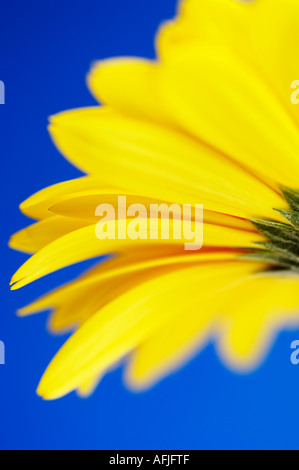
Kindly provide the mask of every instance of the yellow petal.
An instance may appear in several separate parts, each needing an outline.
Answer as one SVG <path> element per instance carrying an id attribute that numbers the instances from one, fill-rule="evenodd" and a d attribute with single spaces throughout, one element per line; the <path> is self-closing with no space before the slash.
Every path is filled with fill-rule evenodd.
<path id="1" fill-rule="evenodd" d="M 94 64 L 88 76 L 88 84 L 91 91 L 95 97 L 102 103 L 133 116 L 142 116 L 162 122 L 168 122 L 169 118 L 167 112 L 163 107 L 163 100 L 159 94 L 159 88 L 157 84 L 159 65 L 155 62 L 143 59 L 135 58 L 116 58 L 98 62 Z"/>
<path id="2" fill-rule="evenodd" d="M 160 29 L 156 42 L 158 53 L 163 62 L 176 62 L 178 53 L 188 49 L 190 45 L 207 43 L 224 45 L 229 48 L 236 50 L 243 50 L 246 55 L 249 47 L 248 31 L 255 11 L 255 3 L 263 3 L 263 1 L 251 1 L 247 2 L 232 0 L 184 0 L 179 3 L 179 9 L 177 17 L 172 21 L 165 22 Z"/>
<path id="3" fill-rule="evenodd" d="M 87 398 L 93 393 L 95 389 L 98 385 L 102 378 L 102 375 L 96 375 L 82 383 L 80 387 L 78 388 L 77 393 L 80 398 Z"/>
<path id="4" fill-rule="evenodd" d="M 291 101 L 291 95 L 295 90 L 291 88 L 291 84 L 299 78 L 299 68 L 297 46 L 299 39 L 298 19 L 299 11 L 299 3 L 295 0 L 264 0 L 255 3 L 254 19 L 251 25 L 251 33 L 250 37 L 252 56 L 262 72 L 267 79 L 269 84 L 277 94 L 295 121 L 299 126 L 299 117 L 298 106 Z"/>
<path id="5" fill-rule="evenodd" d="M 252 270 L 253 264 L 238 262 L 227 262 L 216 267 L 209 265 L 183 269 L 152 279 L 132 289 L 110 302 L 91 318 L 70 338 L 50 364 L 38 388 L 38 393 L 46 399 L 55 399 L 79 387 L 81 383 L 104 370 L 130 351 L 170 319 L 177 311 L 184 308 L 185 299 L 182 294 L 185 288 L 192 295 L 206 295 L 210 292 L 227 285 L 242 274 Z"/>
<path id="6" fill-rule="evenodd" d="M 219 311 L 224 315 L 223 327 L 219 329 L 219 354 L 230 367 L 237 370 L 246 371 L 256 367 L 263 358 L 278 331 L 285 327 L 299 324 L 299 314 L 298 277 L 284 274 L 278 275 L 263 274 L 241 282 L 231 289 L 227 291 L 221 300 L 222 304 Z"/>
<path id="7" fill-rule="evenodd" d="M 57 200 L 62 200 L 62 198 L 81 191 L 93 189 L 98 191 L 102 186 L 100 178 L 88 176 L 89 177 L 83 177 L 53 185 L 42 190 L 33 195 L 23 202 L 20 206 L 21 211 L 26 215 L 34 219 L 41 219 L 53 216 L 49 209 L 50 207 L 54 205 Z"/>
<path id="8" fill-rule="evenodd" d="M 229 50 L 217 46 L 203 45 L 189 51 L 176 63 L 163 69 L 163 92 L 175 120 L 185 129 L 232 158 L 254 173 L 273 185 L 285 184 L 296 188 L 299 169 L 298 153 L 299 149 L 299 135 L 297 126 L 283 105 L 265 82 L 254 69 L 238 58 Z"/>
<path id="9" fill-rule="evenodd" d="M 171 270 L 194 264 L 232 260 L 236 258 L 238 252 L 218 252 L 202 253 L 198 255 L 188 255 L 184 254 L 173 256 L 168 256 L 166 251 L 163 257 L 153 257 L 152 259 L 136 260 L 125 257 L 115 258 L 100 265 L 77 280 L 42 297 L 18 312 L 22 316 L 50 309 L 56 309 L 50 318 L 49 328 L 54 332 L 65 332 L 84 322 L 104 305 L 127 290 L 149 278 Z"/>
<path id="10" fill-rule="evenodd" d="M 11 248 L 31 254 L 36 252 L 59 237 L 78 229 L 88 225 L 87 221 L 82 220 L 75 218 L 66 218 L 58 215 L 47 218 L 28 227 L 12 235 L 9 244 Z"/>
<path id="11" fill-rule="evenodd" d="M 50 208 L 51 212 L 68 217 L 76 217 L 96 223 L 99 219 L 99 216 L 95 215 L 96 209 L 100 204 L 108 204 L 113 206 L 115 210 L 115 215 L 119 220 L 127 217 L 127 208 L 133 204 L 142 204 L 146 209 L 149 214 L 150 212 L 150 204 L 163 204 L 164 201 L 161 201 L 131 193 L 127 191 L 124 194 L 120 189 L 112 188 L 110 190 L 90 191 L 81 192 L 65 197 L 58 201 Z M 181 215 L 181 210 L 179 210 L 177 214 Z"/>
<path id="12" fill-rule="evenodd" d="M 295 120 L 299 123 L 299 114 L 297 108 L 291 101 L 291 83 L 298 78 L 299 66 L 294 45 L 298 43 L 299 35 L 297 20 L 299 13 L 299 3 L 295 0 L 264 0 L 244 2 L 231 0 L 185 0 L 181 5 L 179 14 L 175 21 L 166 23 L 160 30 L 157 40 L 158 51 L 164 62 L 168 63 L 175 62 L 180 54 L 196 44 L 199 46 L 205 43 L 224 46 L 252 65 L 260 74 L 273 92 L 283 103 Z"/>
<path id="13" fill-rule="evenodd" d="M 161 239 L 161 231 L 158 239 L 151 239 L 150 230 L 150 223 L 148 227 L 147 239 L 141 239 L 133 240 L 128 238 L 124 240 L 114 239 L 99 240 L 96 236 L 96 225 L 91 225 L 72 232 L 54 241 L 42 249 L 34 255 L 16 272 L 11 281 L 12 289 L 16 289 L 21 287 L 59 269 L 84 260 L 110 253 L 119 253 L 124 252 L 128 249 L 139 246 L 180 246 L 189 241 L 182 238 L 182 241 L 171 238 L 168 240 Z M 258 234 L 227 227 L 222 227 L 205 223 L 204 228 L 204 247 L 212 246 L 217 247 L 252 247 L 256 241 L 264 241 L 264 238 Z M 107 222 L 107 227 L 112 225 L 112 231 L 114 226 L 114 221 Z M 197 233 L 200 224 L 195 223 Z M 118 229 L 118 222 L 115 223 L 116 233 Z M 126 220 L 127 228 L 130 221 Z"/>
<path id="14" fill-rule="evenodd" d="M 282 197 L 229 159 L 184 134 L 150 123 L 127 118 L 109 110 L 96 108 L 68 112 L 53 117 L 50 130 L 56 144 L 63 154 L 83 170 L 98 175 L 112 186 L 127 189 L 131 192 L 151 198 L 188 204 L 202 203 L 206 209 L 242 217 L 255 216 L 276 217 L 272 207 L 286 207 Z"/>
<path id="15" fill-rule="evenodd" d="M 236 282 L 219 292 L 215 291 L 206 299 L 199 297 L 192 307 L 187 304 L 184 313 L 174 321 L 171 321 L 141 344 L 133 354 L 126 375 L 126 379 L 130 387 L 137 389 L 147 388 L 162 377 L 181 366 L 184 362 L 206 345 L 207 341 L 216 336 L 217 331 L 219 354 L 228 367 L 238 371 L 246 372 L 257 366 L 264 357 L 276 333 L 285 327 L 299 324 L 298 293 L 298 279 L 294 276 L 267 273 L 253 276 L 240 277 Z"/>
<path id="16" fill-rule="evenodd" d="M 98 221 L 98 216 L 95 215 L 96 207 L 100 204 L 109 204 L 113 206 L 118 219 L 122 218 L 126 214 L 126 210 L 130 205 L 135 203 L 142 204 L 146 207 L 147 212 L 150 213 L 150 204 L 161 204 L 165 203 L 169 206 L 173 203 L 170 201 L 156 201 L 151 198 L 147 198 L 139 195 L 126 193 L 122 194 L 120 189 L 112 189 L 104 193 L 95 191 L 81 192 L 65 197 L 60 201 L 57 202 L 49 209 L 53 212 L 62 216 L 75 218 L 77 217 L 92 222 Z M 245 230 L 254 231 L 252 224 L 248 220 L 236 217 L 230 216 L 226 214 L 204 210 L 204 222 L 219 225 L 238 228 Z M 179 218 L 183 212 L 181 204 L 177 211 Z M 123 198 L 119 201 L 118 196 L 126 196 L 126 205 Z M 191 215 L 194 221 L 194 206 Z"/>
<path id="17" fill-rule="evenodd" d="M 171 320 L 167 325 L 157 331 L 150 337 L 140 344 L 138 348 L 134 351 L 127 367 L 125 379 L 130 388 L 137 390 L 148 388 L 164 376 L 176 370 L 186 362 L 193 355 L 205 346 L 217 324 L 217 316 L 213 308 L 213 294 L 207 299 L 200 296 L 196 299 L 186 299 L 184 311 L 181 316 Z"/>

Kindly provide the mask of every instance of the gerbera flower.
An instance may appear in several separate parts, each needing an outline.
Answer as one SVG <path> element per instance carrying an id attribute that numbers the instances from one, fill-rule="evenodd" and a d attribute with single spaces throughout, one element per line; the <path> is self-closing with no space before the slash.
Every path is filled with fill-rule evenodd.
<path id="1" fill-rule="evenodd" d="M 20 311 L 21 316 L 51 308 L 50 326 L 53 331 L 75 331 L 50 364 L 38 388 L 38 393 L 46 399 L 54 399 L 76 389 L 83 395 L 90 394 L 104 373 L 121 360 L 127 358 L 126 382 L 134 388 L 146 387 L 174 369 L 213 338 L 220 356 L 226 364 L 239 370 L 255 367 L 264 355 L 275 330 L 299 320 L 298 272 L 299 266 L 299 138 L 299 110 L 291 101 L 291 85 L 299 76 L 297 45 L 299 41 L 298 17 L 299 5 L 297 0 L 262 0 L 244 3 L 234 0 L 186 0 L 181 3 L 177 19 L 162 26 L 157 37 L 157 60 L 151 61 L 136 58 L 112 59 L 95 64 L 88 77 L 89 89 L 103 106 L 65 112 L 51 118 L 50 133 L 57 147 L 66 158 L 84 172 L 86 176 L 44 189 L 21 204 L 21 210 L 38 222 L 11 237 L 11 247 L 34 254 L 12 278 L 13 289 L 21 287 L 63 267 L 101 255 L 114 254 L 76 280 L 43 297 Z M 98 240 L 95 235 L 95 208 L 100 202 L 116 205 L 117 195 L 126 195 L 129 201 L 147 205 L 154 201 L 171 203 L 204 205 L 204 247 L 198 252 L 184 252 L 183 243 L 166 240 Z"/>

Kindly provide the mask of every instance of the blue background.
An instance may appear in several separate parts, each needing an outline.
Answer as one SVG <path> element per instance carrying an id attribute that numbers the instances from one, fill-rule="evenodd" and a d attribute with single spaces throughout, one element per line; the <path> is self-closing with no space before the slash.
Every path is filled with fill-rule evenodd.
<path id="1" fill-rule="evenodd" d="M 10 234 L 20 229 L 29 222 L 18 210 L 18 204 L 32 193 L 50 184 L 75 177 L 80 174 L 61 157 L 52 144 L 46 130 L 47 116 L 62 110 L 95 104 L 85 85 L 85 77 L 92 60 L 121 55 L 154 56 L 153 41 L 155 30 L 161 21 L 172 17 L 175 11 L 175 0 L 148 0 L 30 1 L 0 1 L 0 79 L 6 83 L 6 105 L 0 106 L 1 198 L 1 287 L 0 338 L 6 344 L 6 366 L 0 366 L 0 449 L 56 449 L 63 448 L 122 449 L 299 448 L 299 368 L 290 364 L 290 343 L 299 337 L 299 331 L 282 333 L 264 365 L 252 375 L 238 376 L 226 370 L 219 362 L 211 345 L 180 372 L 166 379 L 153 389 L 143 394 L 132 394 L 123 387 L 121 380 L 121 368 L 109 374 L 91 398 L 83 401 L 73 394 L 54 402 L 45 402 L 36 396 L 35 389 L 45 367 L 66 338 L 50 336 L 45 329 L 46 314 L 22 319 L 15 317 L 16 310 L 37 296 L 78 273 L 79 267 L 72 267 L 50 276 L 20 291 L 8 292 L 9 278 L 25 259 L 25 255 L 8 250 L 7 243 Z"/>

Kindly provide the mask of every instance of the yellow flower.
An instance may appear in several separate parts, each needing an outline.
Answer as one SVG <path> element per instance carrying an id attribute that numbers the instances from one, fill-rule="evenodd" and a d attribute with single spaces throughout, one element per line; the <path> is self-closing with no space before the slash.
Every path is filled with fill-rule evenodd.
<path id="1" fill-rule="evenodd" d="M 116 254 L 72 282 L 43 297 L 20 311 L 21 316 L 51 308 L 50 327 L 54 332 L 76 330 L 49 365 L 37 392 L 46 399 L 54 399 L 74 390 L 85 396 L 91 393 L 101 377 L 119 361 L 128 356 L 126 383 L 135 388 L 144 388 L 176 368 L 213 337 L 221 358 L 232 368 L 245 370 L 256 366 L 269 344 L 274 332 L 299 320 L 298 273 L 299 266 L 298 193 L 285 188 L 299 188 L 299 110 L 291 101 L 292 83 L 299 78 L 299 64 L 297 57 L 299 0 L 258 0 L 251 2 L 232 0 L 186 0 L 181 3 L 177 19 L 162 26 L 157 38 L 157 61 L 150 61 L 136 58 L 112 59 L 95 64 L 88 77 L 89 89 L 103 106 L 66 112 L 51 118 L 50 133 L 56 145 L 64 156 L 85 173 L 84 177 L 47 188 L 31 197 L 21 205 L 21 210 L 38 222 L 11 237 L 11 246 L 34 255 L 17 271 L 12 280 L 14 290 L 61 268 L 83 260 L 110 253 Z M 185 252 L 182 244 L 164 240 L 98 240 L 95 235 L 95 208 L 100 202 L 115 205 L 118 194 L 125 195 L 129 201 L 146 205 L 154 201 L 171 203 L 204 205 L 204 248 L 197 252 Z"/>

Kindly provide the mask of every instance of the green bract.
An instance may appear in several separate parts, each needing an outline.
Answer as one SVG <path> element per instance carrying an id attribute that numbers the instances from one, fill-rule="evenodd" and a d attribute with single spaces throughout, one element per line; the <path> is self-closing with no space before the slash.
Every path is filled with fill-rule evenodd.
<path id="1" fill-rule="evenodd" d="M 290 210 L 282 210 L 276 209 L 290 224 L 286 224 L 267 220 L 253 219 L 249 219 L 259 232 L 269 240 L 265 242 L 257 242 L 258 247 L 251 252 L 241 256 L 246 258 L 268 262 L 275 268 L 281 268 L 297 272 L 299 273 L 299 191 L 284 187 L 281 190 L 283 195 L 290 207 Z"/>

